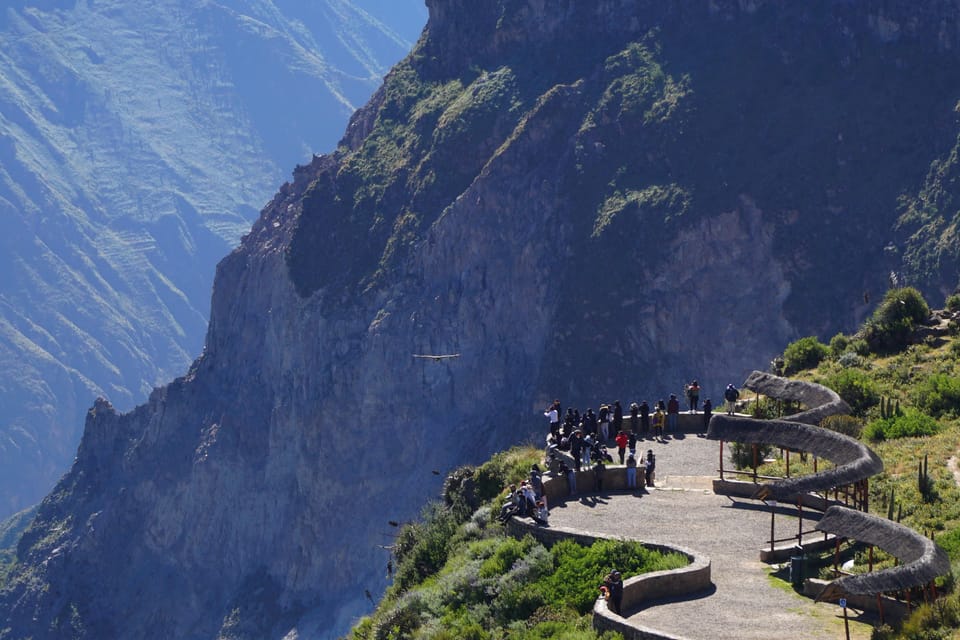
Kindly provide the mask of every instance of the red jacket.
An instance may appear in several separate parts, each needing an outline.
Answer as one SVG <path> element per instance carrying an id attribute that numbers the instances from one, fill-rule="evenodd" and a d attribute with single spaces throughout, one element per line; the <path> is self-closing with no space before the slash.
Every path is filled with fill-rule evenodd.
<path id="1" fill-rule="evenodd" d="M 625 449 L 627 445 L 629 440 L 627 434 L 622 431 L 615 436 L 615 441 L 619 449 Z"/>

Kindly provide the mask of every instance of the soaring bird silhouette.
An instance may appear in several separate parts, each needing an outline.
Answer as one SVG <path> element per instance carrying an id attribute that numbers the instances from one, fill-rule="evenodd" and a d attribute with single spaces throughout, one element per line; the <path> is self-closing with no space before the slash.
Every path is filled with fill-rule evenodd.
<path id="1" fill-rule="evenodd" d="M 442 360 L 460 357 L 461 353 L 456 353 L 454 354 L 442 354 L 438 355 L 432 354 L 413 354 L 413 358 L 430 359 L 438 362 Z"/>

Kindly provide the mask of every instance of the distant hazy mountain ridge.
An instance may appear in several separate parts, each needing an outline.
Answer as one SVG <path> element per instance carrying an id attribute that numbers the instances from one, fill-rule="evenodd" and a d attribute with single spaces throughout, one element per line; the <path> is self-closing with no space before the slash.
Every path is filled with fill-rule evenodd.
<path id="1" fill-rule="evenodd" d="M 293 164 L 334 148 L 349 114 L 369 96 L 388 68 L 416 39 L 426 14 L 417 0 L 404 0 L 379 11 L 384 20 L 404 18 L 404 36 L 354 2 L 338 0 L 305 3 L 173 0 L 143 3 L 117 0 L 104 2 L 18 2 L 0 12 L 0 214 L 4 228 L 0 246 L 0 517 L 37 501 L 65 470 L 74 454 L 85 407 L 100 394 L 126 410 L 144 399 L 153 387 L 182 372 L 201 349 L 215 262 L 232 248 Z"/>

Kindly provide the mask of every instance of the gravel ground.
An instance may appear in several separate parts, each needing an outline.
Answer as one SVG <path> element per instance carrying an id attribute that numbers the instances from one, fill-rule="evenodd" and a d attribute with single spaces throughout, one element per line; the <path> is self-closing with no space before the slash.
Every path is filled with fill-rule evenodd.
<path id="1" fill-rule="evenodd" d="M 759 561 L 759 551 L 770 537 L 770 509 L 755 501 L 713 495 L 711 483 L 719 462 L 719 444 L 693 435 L 658 443 L 649 440 L 638 444 L 638 450 L 653 449 L 657 459 L 657 487 L 644 494 L 603 494 L 551 505 L 550 525 L 573 528 L 614 537 L 623 536 L 664 543 L 674 543 L 705 553 L 712 561 L 711 574 L 715 590 L 685 600 L 661 602 L 629 614 L 636 623 L 696 640 L 746 639 L 845 638 L 841 609 L 835 604 L 816 604 L 769 576 L 772 567 Z M 786 537 L 797 529 L 797 518 L 777 514 L 775 537 Z M 851 638 L 870 638 L 870 625 L 851 619 Z"/>

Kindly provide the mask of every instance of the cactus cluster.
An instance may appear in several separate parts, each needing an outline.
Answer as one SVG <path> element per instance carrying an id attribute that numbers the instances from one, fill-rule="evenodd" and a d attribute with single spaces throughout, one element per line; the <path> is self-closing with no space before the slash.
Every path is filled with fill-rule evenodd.
<path id="1" fill-rule="evenodd" d="M 932 492 L 933 484 L 928 474 L 928 456 L 925 454 L 922 462 L 918 462 L 918 489 L 924 501 L 929 501 Z"/>
<path id="2" fill-rule="evenodd" d="M 902 415 L 899 399 L 886 398 L 881 395 L 880 402 L 880 410 L 881 418 L 885 419 Z"/>

